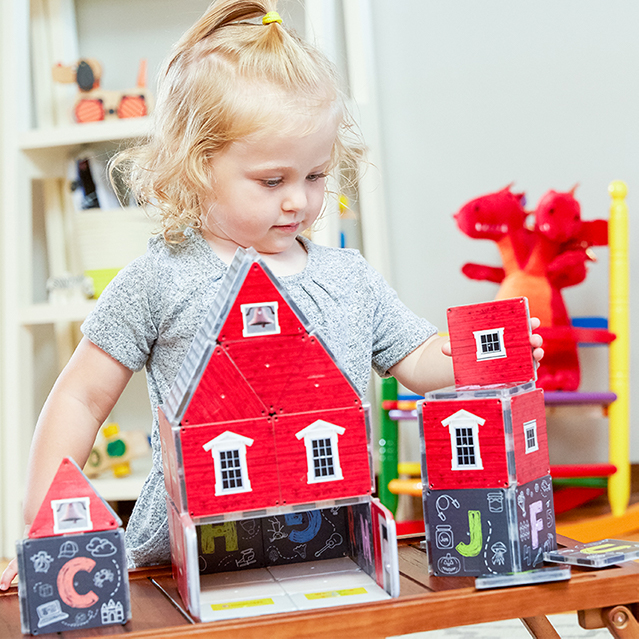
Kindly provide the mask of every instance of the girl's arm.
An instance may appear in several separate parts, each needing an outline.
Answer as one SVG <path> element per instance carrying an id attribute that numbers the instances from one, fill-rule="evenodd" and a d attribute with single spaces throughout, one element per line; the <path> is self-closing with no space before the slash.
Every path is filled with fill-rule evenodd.
<path id="1" fill-rule="evenodd" d="M 433 335 L 420 346 L 395 365 L 389 369 L 389 373 L 393 376 L 404 386 L 413 392 L 422 395 L 430 391 L 453 385 L 454 381 L 450 343 L 448 337 L 437 335 Z M 543 357 L 542 340 L 541 335 L 533 334 L 531 338 L 531 344 L 534 359 L 537 363 Z M 533 331 L 539 327 L 540 323 L 539 318 L 531 318 L 530 324 Z"/>
<path id="2" fill-rule="evenodd" d="M 47 399 L 39 417 L 30 449 L 23 514 L 27 529 L 33 521 L 63 458 L 71 456 L 81 468 L 85 465 L 100 427 L 111 411 L 132 375 L 131 371 L 84 337 L 60 375 Z M 6 589 L 17 572 L 15 558 L 4 572 L 0 581 L 0 589 Z"/>
<path id="3" fill-rule="evenodd" d="M 398 380 L 401 384 L 414 393 L 421 395 L 433 390 L 453 385 L 454 381 L 452 362 L 450 355 L 450 343 L 447 336 L 433 335 L 417 348 L 389 369 L 389 373 Z"/>

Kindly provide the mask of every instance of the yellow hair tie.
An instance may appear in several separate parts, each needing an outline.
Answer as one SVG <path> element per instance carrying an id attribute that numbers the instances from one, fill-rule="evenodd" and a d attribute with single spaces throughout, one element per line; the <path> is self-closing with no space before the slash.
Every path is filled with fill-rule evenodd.
<path id="1" fill-rule="evenodd" d="M 262 25 L 266 25 L 277 22 L 277 23 L 282 24 L 282 19 L 278 12 L 273 11 L 265 14 L 262 20 Z"/>

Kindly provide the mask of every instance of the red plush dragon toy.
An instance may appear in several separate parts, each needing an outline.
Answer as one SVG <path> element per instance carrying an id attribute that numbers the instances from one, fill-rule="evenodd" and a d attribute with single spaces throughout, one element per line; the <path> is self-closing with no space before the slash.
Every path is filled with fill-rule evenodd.
<path id="1" fill-rule="evenodd" d="M 544 339 L 545 354 L 538 371 L 538 385 L 546 390 L 577 390 L 580 378 L 577 344 L 584 341 L 609 342 L 615 337 L 605 329 L 585 329 L 573 327 L 562 296 L 562 289 L 582 282 L 586 275 L 586 262 L 592 259 L 591 246 L 607 244 L 607 220 L 585 221 L 581 219 L 580 205 L 574 196 L 574 188 L 568 192 L 549 191 L 542 196 L 534 212 L 535 226 L 528 226 L 524 194 L 515 194 L 508 186 L 500 191 L 476 198 L 464 205 L 454 216 L 458 226 L 469 238 L 494 240 L 499 250 L 503 268 L 470 263 L 463 265 L 462 272 L 471 279 L 491 281 L 500 284 L 496 299 L 524 296 L 528 298 L 531 315 L 540 318 L 542 325 L 539 332 Z"/>

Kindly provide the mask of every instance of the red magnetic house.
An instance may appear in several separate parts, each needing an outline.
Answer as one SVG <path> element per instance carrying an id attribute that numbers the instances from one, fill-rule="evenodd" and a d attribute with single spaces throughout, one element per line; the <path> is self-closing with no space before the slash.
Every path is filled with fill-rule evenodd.
<path id="1" fill-rule="evenodd" d="M 217 304 L 195 340 L 164 407 L 159 409 L 167 491 L 179 510 L 188 512 L 191 517 L 203 518 L 224 513 L 270 508 L 371 494 L 366 409 L 347 375 L 340 369 L 319 336 L 311 332 L 298 311 L 258 261 L 252 261 L 228 291 L 220 291 Z M 176 480 L 181 473 L 183 484 Z"/>
<path id="2" fill-rule="evenodd" d="M 454 399 L 425 402 L 422 415 L 425 422 L 436 426 L 424 429 L 429 488 L 436 490 L 467 488 L 507 487 L 513 479 L 520 485 L 550 472 L 546 429 L 545 409 L 542 389 L 534 389 L 530 392 L 518 392 L 508 398 L 507 414 L 504 414 L 504 397 L 499 393 L 490 398 L 483 398 L 470 393 L 462 393 Z"/>
<path id="3" fill-rule="evenodd" d="M 321 339 L 255 251 L 239 249 L 213 305 L 193 341 L 167 399 L 159 411 L 159 417 L 174 574 L 181 596 L 192 614 L 201 621 L 298 609 L 318 605 L 326 599 L 327 578 L 337 579 L 331 591 L 349 592 L 348 603 L 371 601 L 399 594 L 394 522 L 390 513 L 371 496 L 369 409 Z M 283 565 L 314 562 L 308 574 L 325 574 L 319 587 L 323 595 L 295 591 L 308 583 L 288 578 Z M 264 584 L 258 604 L 238 603 L 243 589 L 223 590 L 239 569 L 251 574 L 240 579 Z M 347 586 L 360 583 L 364 576 L 371 584 L 353 589 Z"/>

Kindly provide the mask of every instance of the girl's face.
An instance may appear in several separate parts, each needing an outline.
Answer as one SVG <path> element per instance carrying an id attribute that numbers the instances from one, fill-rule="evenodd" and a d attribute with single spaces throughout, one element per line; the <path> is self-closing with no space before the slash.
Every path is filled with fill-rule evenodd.
<path id="1" fill-rule="evenodd" d="M 232 257 L 238 247 L 252 247 L 261 254 L 277 256 L 285 259 L 301 249 L 295 237 L 310 227 L 319 215 L 324 201 L 326 174 L 337 132 L 338 120 L 328 109 L 318 117 L 320 125 L 311 134 L 280 133 L 276 130 L 266 136 L 263 132 L 234 142 L 212 160 L 213 185 L 205 204 L 202 233 L 221 258 L 227 260 Z"/>

